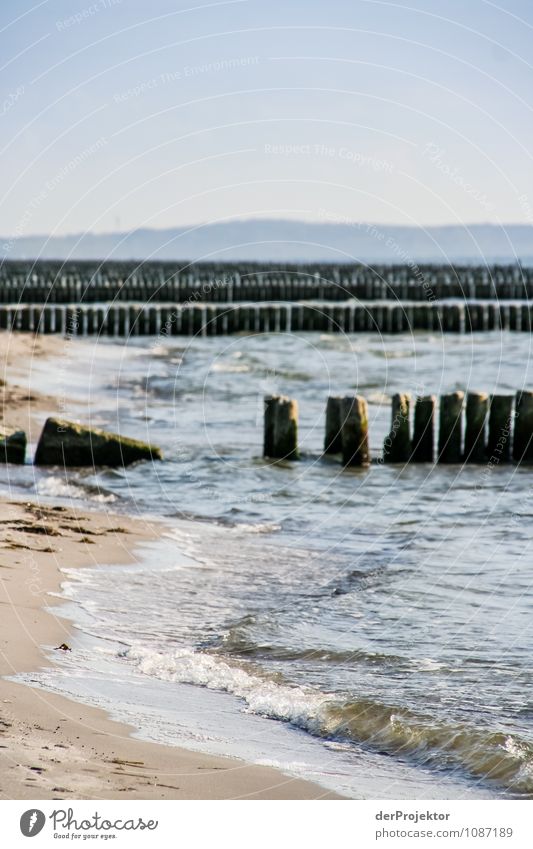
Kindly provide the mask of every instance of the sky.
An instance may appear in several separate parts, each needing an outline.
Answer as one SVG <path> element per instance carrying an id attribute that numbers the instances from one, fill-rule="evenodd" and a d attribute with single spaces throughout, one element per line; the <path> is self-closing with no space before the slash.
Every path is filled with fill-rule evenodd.
<path id="1" fill-rule="evenodd" d="M 232 0 L 220 2 L 154 0 L 3 0 L 0 9 L 1 66 L 0 85 L 1 236 L 122 231 L 140 227 L 163 228 L 243 218 L 281 218 L 426 226 L 478 222 L 533 224 L 533 4 L 528 0 L 410 0 L 404 3 L 393 0 Z"/>

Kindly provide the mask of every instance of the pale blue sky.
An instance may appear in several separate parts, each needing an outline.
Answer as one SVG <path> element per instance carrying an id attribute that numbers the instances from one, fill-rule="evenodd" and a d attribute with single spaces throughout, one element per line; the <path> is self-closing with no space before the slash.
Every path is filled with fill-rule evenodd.
<path id="1" fill-rule="evenodd" d="M 0 8 L 2 168 L 0 236 L 174 226 L 239 217 L 277 217 L 426 225 L 465 222 L 533 223 L 533 4 L 527 0 L 460 0 L 412 0 L 405 3 L 368 0 L 214 2 L 147 0 L 3 0 Z"/>

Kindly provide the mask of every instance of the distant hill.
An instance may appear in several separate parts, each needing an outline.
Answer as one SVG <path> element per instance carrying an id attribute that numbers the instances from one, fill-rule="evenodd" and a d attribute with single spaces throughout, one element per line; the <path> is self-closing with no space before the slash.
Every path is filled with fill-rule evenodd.
<path id="1" fill-rule="evenodd" d="M 123 233 L 97 234 L 76 234 L 65 236 L 33 236 L 0 239 L 0 255 L 7 259 L 110 259 L 209 260 L 310 261 L 410 263 L 419 262 L 460 262 L 471 263 L 520 261 L 529 265 L 533 263 L 533 225 L 509 225 L 505 227 L 485 224 L 437 226 L 424 229 L 415 227 L 328 222 L 307 222 L 271 219 L 251 219 L 200 225 L 191 228 L 157 229 L 140 229 Z"/>

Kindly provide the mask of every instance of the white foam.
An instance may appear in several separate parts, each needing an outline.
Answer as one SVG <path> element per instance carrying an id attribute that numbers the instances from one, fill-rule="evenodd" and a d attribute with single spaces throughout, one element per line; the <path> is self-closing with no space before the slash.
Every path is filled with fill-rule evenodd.
<path id="1" fill-rule="evenodd" d="M 260 533 L 269 534 L 281 530 L 281 525 L 277 523 L 269 522 L 263 523 L 237 523 L 233 526 L 229 526 L 231 531 L 232 530 L 240 531 L 251 534 L 262 534 Z"/>
<path id="2" fill-rule="evenodd" d="M 431 658 L 422 658 L 415 664 L 416 668 L 422 671 L 440 671 L 446 668 L 446 664 L 437 661 Z"/>
<path id="3" fill-rule="evenodd" d="M 70 482 L 67 482 L 59 476 L 48 476 L 36 482 L 36 489 L 39 494 L 45 496 L 88 500 L 100 503 L 112 503 L 118 499 L 113 493 L 102 493 L 95 488 L 87 487 Z"/>
<path id="4" fill-rule="evenodd" d="M 250 366 L 243 364 L 237 365 L 239 364 L 221 363 L 214 363 L 211 370 L 214 372 L 231 374 L 232 373 L 246 373 L 250 371 Z"/>
<path id="5" fill-rule="evenodd" d="M 187 649 L 182 649 L 167 653 L 157 652 L 138 645 L 130 648 L 126 655 L 143 673 L 162 680 L 197 685 L 231 694 L 243 700 L 249 712 L 286 721 L 312 732 L 319 733 L 323 730 L 325 717 L 324 709 L 335 702 L 333 697 L 309 689 L 281 684 L 272 679 L 248 672 L 240 666 L 231 664 L 219 658 Z"/>

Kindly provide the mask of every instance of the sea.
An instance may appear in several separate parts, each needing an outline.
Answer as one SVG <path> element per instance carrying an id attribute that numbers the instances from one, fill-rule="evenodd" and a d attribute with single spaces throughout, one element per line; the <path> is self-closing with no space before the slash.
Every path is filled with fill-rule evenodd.
<path id="1" fill-rule="evenodd" d="M 139 545 L 131 565 L 98 564 L 84 569 L 64 569 L 60 604 L 49 609 L 73 624 L 72 652 L 61 656 L 47 645 L 48 666 L 17 679 L 104 709 L 113 717 L 130 723 L 141 738 L 276 767 L 352 798 L 394 799 L 533 798 L 533 550 L 533 468 L 495 463 L 463 466 L 395 465 L 380 463 L 383 442 L 390 428 L 392 393 L 435 394 L 456 390 L 510 393 L 533 386 L 530 334 L 495 332 L 468 335 L 282 333 L 88 340 L 67 338 L 55 356 L 33 359 L 31 386 L 60 396 L 64 416 L 158 444 L 166 454 L 163 462 L 141 463 L 125 469 L 2 468 L 0 489 L 12 497 L 141 517 L 164 527 L 160 538 Z M 372 465 L 365 469 L 343 469 L 338 457 L 323 457 L 325 405 L 328 395 L 358 394 L 368 399 Z M 264 395 L 285 394 L 299 401 L 300 461 L 273 462 L 262 458 Z"/>

